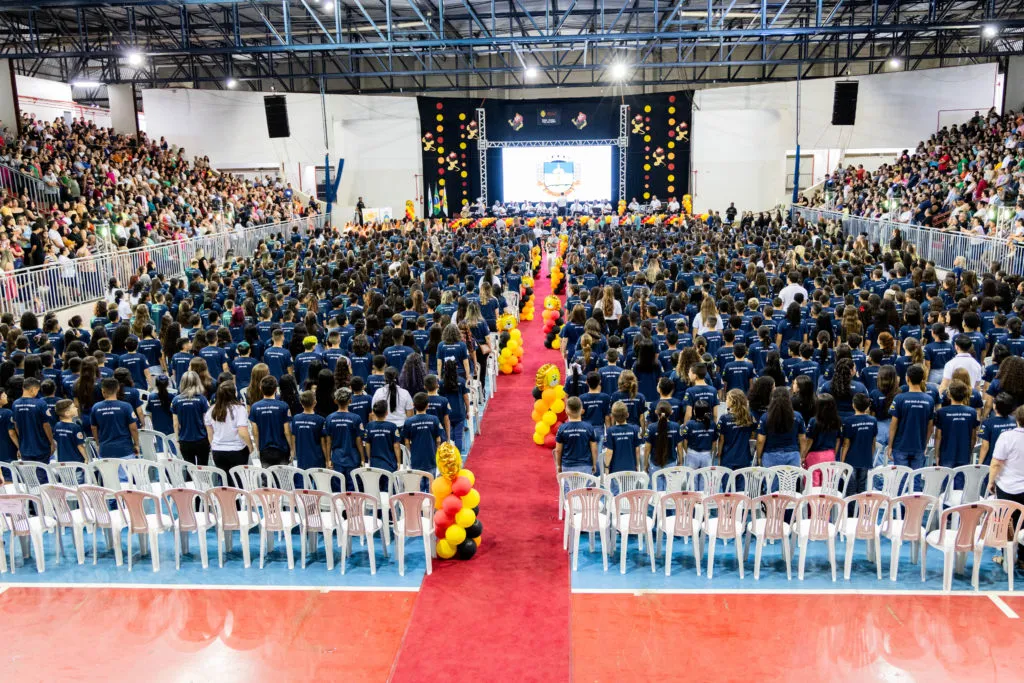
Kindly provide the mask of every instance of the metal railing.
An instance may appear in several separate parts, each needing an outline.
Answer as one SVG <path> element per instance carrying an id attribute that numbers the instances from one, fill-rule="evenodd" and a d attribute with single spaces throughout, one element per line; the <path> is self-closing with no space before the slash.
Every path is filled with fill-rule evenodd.
<path id="1" fill-rule="evenodd" d="M 979 273 L 989 271 L 993 263 L 998 263 L 1003 272 L 1018 275 L 1024 275 L 1024 247 L 1004 237 L 992 237 L 945 231 L 892 221 L 863 218 L 826 210 L 793 206 L 795 213 L 809 223 L 832 222 L 839 224 L 846 235 L 856 237 L 864 233 L 869 241 L 878 243 L 887 249 L 897 228 L 900 232 L 904 245 L 913 245 L 918 256 L 934 263 L 937 268 L 950 271 L 959 266 Z M 956 260 L 963 256 L 963 263 Z"/>
<path id="2" fill-rule="evenodd" d="M 181 241 L 171 241 L 129 250 L 70 260 L 65 262 L 0 273 L 0 312 L 10 312 L 18 316 L 29 310 L 39 314 L 90 303 L 105 296 L 110 278 L 116 278 L 124 288 L 133 276 L 153 262 L 157 271 L 168 277 L 180 276 L 194 259 L 202 255 L 214 261 L 225 258 L 230 253 L 242 256 L 252 256 L 261 241 L 281 235 L 287 241 L 294 232 L 304 237 L 323 226 L 325 217 L 321 214 L 313 217 L 251 227 L 237 232 L 232 230 Z"/>
<path id="3" fill-rule="evenodd" d="M 39 208 L 49 208 L 58 204 L 60 197 L 59 189 L 48 185 L 40 179 L 16 169 L 6 164 L 0 163 L 0 188 L 18 196 L 25 195 Z"/>

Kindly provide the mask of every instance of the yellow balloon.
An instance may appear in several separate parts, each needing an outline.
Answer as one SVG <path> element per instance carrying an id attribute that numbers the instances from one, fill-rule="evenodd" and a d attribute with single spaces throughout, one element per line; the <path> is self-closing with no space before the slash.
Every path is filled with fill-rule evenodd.
<path id="1" fill-rule="evenodd" d="M 444 559 L 449 559 L 455 555 L 456 549 L 445 539 L 441 539 L 437 541 L 436 550 L 438 557 Z"/>
<path id="2" fill-rule="evenodd" d="M 456 525 L 449 526 L 445 533 L 445 538 L 452 547 L 457 546 L 465 540 L 466 536 L 466 531 L 463 527 Z"/>
<path id="3" fill-rule="evenodd" d="M 551 426 L 546 423 L 542 421 L 536 424 L 535 429 L 535 433 L 543 436 L 547 435 L 551 430 Z"/>
<path id="4" fill-rule="evenodd" d="M 556 350 L 560 349 L 561 347 L 561 343 L 560 338 L 556 337 L 552 342 L 552 348 Z"/>
<path id="5" fill-rule="evenodd" d="M 542 421 L 549 426 L 554 425 L 557 421 L 557 415 L 549 409 L 544 415 Z"/>
<path id="6" fill-rule="evenodd" d="M 463 502 L 464 508 L 474 508 L 478 506 L 480 502 L 480 493 L 474 488 L 461 498 Z"/>
<path id="7" fill-rule="evenodd" d="M 471 508 L 462 508 L 455 516 L 455 521 L 457 525 L 466 528 L 472 525 L 476 520 L 476 515 Z"/>
<path id="8" fill-rule="evenodd" d="M 555 390 L 551 388 L 547 388 L 542 391 L 542 401 L 544 401 L 545 405 L 549 405 L 556 397 Z"/>
<path id="9" fill-rule="evenodd" d="M 518 329 L 514 329 L 510 331 L 510 337 L 515 340 L 521 340 L 522 334 L 520 330 Z"/>
<path id="10" fill-rule="evenodd" d="M 565 391 L 564 386 L 559 385 L 555 387 L 556 398 L 564 400 L 567 395 Z"/>
<path id="11" fill-rule="evenodd" d="M 471 470 L 464 468 L 459 471 L 458 476 L 463 476 L 470 480 L 471 485 L 475 485 L 475 476 Z"/>
<path id="12" fill-rule="evenodd" d="M 551 405 L 550 410 L 557 415 L 564 411 L 565 407 L 565 402 L 561 399 L 556 399 Z"/>
<path id="13" fill-rule="evenodd" d="M 435 509 L 439 510 L 443 508 L 443 498 L 439 497 L 435 497 L 434 505 Z"/>
<path id="14" fill-rule="evenodd" d="M 451 494 L 451 486 L 449 480 L 442 478 L 436 478 L 431 485 L 431 491 L 438 501 L 442 500 L 447 496 Z"/>
<path id="15" fill-rule="evenodd" d="M 437 467 L 442 476 L 450 481 L 454 480 L 462 466 L 462 458 L 458 448 L 451 442 L 445 442 L 438 447 L 435 458 Z"/>
<path id="16" fill-rule="evenodd" d="M 533 438 L 535 445 L 543 445 L 545 435 L 542 435 L 535 431 Z M 435 502 L 435 507 L 439 510 L 441 506 L 440 501 Z"/>

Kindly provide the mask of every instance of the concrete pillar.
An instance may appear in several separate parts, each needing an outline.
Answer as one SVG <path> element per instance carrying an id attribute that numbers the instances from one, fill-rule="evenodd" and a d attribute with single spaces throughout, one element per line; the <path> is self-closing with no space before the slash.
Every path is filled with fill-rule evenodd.
<path id="1" fill-rule="evenodd" d="M 1024 106 L 1024 56 L 1011 56 L 1008 60 L 1008 67 L 1005 75 L 1004 102 L 1004 110 L 1020 111 Z"/>
<path id="2" fill-rule="evenodd" d="M 132 84 L 107 85 L 112 127 L 115 133 L 129 135 L 135 135 L 139 132 L 136 102 L 134 88 Z"/>
<path id="3" fill-rule="evenodd" d="M 20 125 L 20 113 L 18 105 L 17 92 L 13 62 L 6 59 L 0 59 L 0 123 L 16 134 Z"/>

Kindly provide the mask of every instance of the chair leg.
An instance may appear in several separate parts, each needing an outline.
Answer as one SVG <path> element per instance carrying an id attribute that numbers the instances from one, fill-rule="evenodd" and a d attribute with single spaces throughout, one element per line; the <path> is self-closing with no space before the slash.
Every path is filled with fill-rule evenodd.
<path id="1" fill-rule="evenodd" d="M 306 558 L 308 542 L 307 533 L 304 528 L 300 528 L 300 565 L 302 569 L 306 569 Z"/>
<path id="2" fill-rule="evenodd" d="M 651 569 L 652 573 L 656 573 L 655 561 L 654 542 L 650 530 L 648 530 L 646 535 L 647 541 L 647 546 L 648 552 L 650 559 L 651 565 Z"/>
<path id="3" fill-rule="evenodd" d="M 132 537 L 132 533 L 130 527 L 127 534 L 127 545 L 128 565 L 128 569 L 130 573 L 133 568 L 133 560 Z"/>
<path id="4" fill-rule="evenodd" d="M 764 541 L 764 535 L 756 536 L 755 549 L 754 572 L 755 581 L 759 580 Z M 749 537 L 747 547 L 749 549 Z"/>
<path id="5" fill-rule="evenodd" d="M 626 574 L 626 560 L 629 536 L 628 532 L 621 532 L 622 542 L 620 556 L 620 574 Z"/>
<path id="6" fill-rule="evenodd" d="M 174 539 L 175 559 L 175 565 L 176 571 L 180 570 L 181 542 L 181 533 L 180 529 L 175 529 L 173 532 Z"/>
<path id="7" fill-rule="evenodd" d="M 846 544 L 844 570 L 844 579 L 848 581 L 850 580 L 851 569 L 852 565 L 853 554 L 855 543 L 855 535 L 849 533 L 846 537 Z"/>
<path id="8" fill-rule="evenodd" d="M 709 543 L 708 551 L 707 568 L 708 578 L 712 580 L 713 576 L 714 560 L 716 541 L 716 535 L 708 535 Z"/>
<path id="9" fill-rule="evenodd" d="M 666 536 L 665 541 L 665 552 L 664 556 L 665 566 L 665 575 L 670 577 L 671 573 L 672 555 L 672 550 L 674 533 L 670 534 L 662 530 L 662 533 Z M 661 544 L 661 535 L 659 535 L 659 547 Z M 698 564 L 698 572 L 699 570 L 699 562 Z"/>
<path id="10" fill-rule="evenodd" d="M 74 543 L 75 543 L 77 563 L 80 565 L 84 564 L 84 528 L 75 524 L 72 528 Z"/>
<path id="11" fill-rule="evenodd" d="M 424 529 L 423 537 L 426 569 L 426 574 L 429 575 L 432 573 L 432 551 L 430 539 L 430 532 Z"/>
<path id="12" fill-rule="evenodd" d="M 45 558 L 43 542 L 43 532 L 39 531 L 38 533 L 31 533 L 30 537 L 33 548 L 33 553 L 35 556 L 37 570 L 40 574 L 45 571 Z"/>
<path id="13" fill-rule="evenodd" d="M 894 537 L 892 540 L 890 554 L 890 581 L 896 581 L 898 573 L 898 569 L 900 557 L 900 553 L 902 542 L 899 537 Z M 923 579 L 923 570 L 922 572 L 922 581 Z"/>
<path id="14" fill-rule="evenodd" d="M 951 588 L 953 571 L 953 567 L 955 560 L 951 551 L 944 551 L 944 558 L 943 590 L 950 592 Z"/>
<path id="15" fill-rule="evenodd" d="M 806 557 L 807 545 L 807 538 L 801 535 L 798 542 L 799 548 L 798 579 L 803 582 Z"/>
<path id="16" fill-rule="evenodd" d="M 240 528 L 239 532 L 240 544 L 242 548 L 244 564 L 244 568 L 249 568 L 251 564 L 249 540 L 249 532 L 250 528 Z M 229 542 L 231 539 L 231 535 L 229 532 L 228 538 Z"/>
<path id="17" fill-rule="evenodd" d="M 927 551 L 928 547 L 927 543 L 922 542 L 920 545 L 920 555 L 921 575 L 921 579 L 923 583 L 926 578 L 926 569 Z"/>
<path id="18" fill-rule="evenodd" d="M 329 571 L 332 571 L 334 567 L 334 553 L 332 545 L 333 537 L 333 529 L 325 529 L 323 533 L 324 545 L 326 557 L 327 567 Z"/>
<path id="19" fill-rule="evenodd" d="M 217 543 L 219 567 L 223 569 L 224 563 L 224 532 L 222 528 L 218 525 L 217 532 Z"/>
<path id="20" fill-rule="evenodd" d="M 972 585 L 976 592 L 979 590 L 979 577 L 982 553 L 982 547 L 977 547 L 973 554 Z M 1008 563 L 1010 559 L 1007 553 L 1004 553 L 1004 564 Z"/>
<path id="21" fill-rule="evenodd" d="M 121 539 L 121 531 L 119 528 L 116 534 L 111 532 L 110 539 L 114 549 L 116 566 L 122 566 L 123 562 L 122 556 Z M 131 558 L 131 552 L 129 548 L 129 561 Z M 130 540 L 130 530 L 128 536 Z"/>
<path id="22" fill-rule="evenodd" d="M 264 562 L 266 550 L 266 534 L 265 527 L 261 526 L 260 537 L 260 569 L 264 569 Z"/>
<path id="23" fill-rule="evenodd" d="M 372 532 L 368 531 L 366 535 L 367 548 L 369 555 L 371 574 L 375 576 L 376 570 L 376 564 L 374 540 Z M 383 542 L 385 555 L 387 555 L 387 543 Z"/>
<path id="24" fill-rule="evenodd" d="M 339 536 L 338 542 L 341 547 L 341 572 L 343 576 L 346 572 L 348 548 L 348 539 L 347 532 L 343 531 Z"/>
<path id="25" fill-rule="evenodd" d="M 160 568 L 159 547 L 159 530 L 153 529 L 148 532 L 148 538 L 150 554 L 153 570 L 154 572 L 158 572 Z"/>
<path id="26" fill-rule="evenodd" d="M 828 542 L 829 558 L 831 567 L 832 581 L 836 582 L 836 563 L 835 540 L 835 536 L 833 535 L 828 538 L 827 544 Z"/>
<path id="27" fill-rule="evenodd" d="M 736 556 L 740 578 L 743 579 L 745 570 L 745 558 L 740 551 L 740 537 L 738 536 L 734 538 L 734 549 Z"/>
<path id="28" fill-rule="evenodd" d="M 1016 542 L 1015 538 L 1013 542 L 1008 543 L 1004 555 L 1009 558 L 1004 564 L 1007 571 L 1008 579 L 1008 589 L 1013 592 L 1014 586 L 1014 576 L 1016 561 Z"/>
<path id="29" fill-rule="evenodd" d="M 784 534 L 782 538 L 782 543 L 786 566 L 787 576 L 787 581 L 791 581 L 791 570 L 792 554 L 790 548 L 791 538 L 787 535 Z"/>
<path id="30" fill-rule="evenodd" d="M 573 531 L 572 554 L 573 552 L 572 563 L 573 572 L 578 570 L 578 558 L 581 532 L 579 527 L 574 527 Z M 605 566 L 605 571 L 607 571 L 607 566 Z"/>
<path id="31" fill-rule="evenodd" d="M 200 526 L 198 533 L 198 544 L 200 548 L 201 561 L 203 569 L 208 569 L 208 549 L 207 544 L 206 529 Z"/>
<path id="32" fill-rule="evenodd" d="M 292 543 L 292 528 L 284 529 L 284 539 L 289 570 L 294 569 L 294 561 Z"/>
<path id="33" fill-rule="evenodd" d="M 880 581 L 882 578 L 881 545 L 879 529 L 876 527 L 875 533 L 873 541 L 874 541 L 873 551 L 874 559 L 876 566 L 876 580 Z"/>
<path id="34" fill-rule="evenodd" d="M 405 536 L 398 533 L 397 528 L 394 539 L 395 547 L 395 552 L 398 562 L 400 576 L 404 576 L 405 561 L 404 552 Z"/>

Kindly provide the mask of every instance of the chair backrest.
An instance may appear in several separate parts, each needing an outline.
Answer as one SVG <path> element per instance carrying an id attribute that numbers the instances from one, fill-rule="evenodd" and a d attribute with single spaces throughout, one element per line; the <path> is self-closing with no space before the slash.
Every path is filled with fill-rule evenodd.
<path id="1" fill-rule="evenodd" d="M 797 506 L 797 519 L 808 521 L 807 534 L 808 539 L 814 541 L 828 540 L 834 527 L 829 526 L 838 524 L 843 514 L 844 501 L 840 498 L 825 494 L 808 494 L 799 499 Z"/>
<path id="2" fill-rule="evenodd" d="M 114 497 L 115 491 L 104 487 L 92 485 L 81 485 L 78 489 L 79 499 L 82 504 L 83 513 L 87 521 L 102 528 L 109 528 L 112 522 L 108 505 L 108 501 Z"/>
<path id="3" fill-rule="evenodd" d="M 162 496 L 166 502 L 168 509 L 172 515 L 176 511 L 180 531 L 200 531 L 199 519 L 204 519 L 203 529 L 213 528 L 214 520 L 212 509 L 212 503 L 207 493 L 193 488 L 172 488 L 163 492 Z"/>
<path id="4" fill-rule="evenodd" d="M 984 545 L 998 547 L 1004 547 L 1009 540 L 1016 538 L 1024 521 L 1024 505 L 1008 500 L 989 500 L 984 503 L 990 507 L 990 511 L 986 517 L 981 536 L 981 540 Z"/>
<path id="5" fill-rule="evenodd" d="M 947 498 L 954 489 L 956 475 L 963 475 L 962 495 L 958 503 L 963 504 L 980 501 L 984 495 L 986 483 L 990 469 L 988 465 L 974 464 L 952 468 L 952 477 L 947 488 Z"/>
<path id="6" fill-rule="evenodd" d="M 352 469 L 351 475 L 356 486 L 360 491 L 374 497 L 379 501 L 383 500 L 382 493 L 390 493 L 394 486 L 393 481 L 394 476 L 392 472 L 380 468 L 368 467 L 361 467 Z"/>
<path id="7" fill-rule="evenodd" d="M 171 486 L 175 488 L 186 488 L 188 481 L 187 476 L 189 463 L 187 461 L 174 457 L 169 457 L 160 463 L 162 467 L 164 480 Z"/>
<path id="8" fill-rule="evenodd" d="M 379 508 L 379 497 L 361 492 L 341 492 L 333 495 L 334 507 L 334 513 L 339 521 L 344 517 L 347 523 L 347 529 L 350 536 L 362 536 L 367 533 L 366 518 L 376 516 Z"/>
<path id="9" fill-rule="evenodd" d="M 692 475 L 694 471 L 693 468 L 682 466 L 675 466 L 658 470 L 651 476 L 651 489 L 666 492 L 684 492 L 689 490 Z"/>
<path id="10" fill-rule="evenodd" d="M 616 514 L 619 518 L 617 521 L 621 526 L 622 516 L 626 516 L 626 530 L 620 527 L 620 531 L 628 531 L 628 533 L 646 533 L 649 516 L 648 512 L 653 502 L 654 492 L 650 490 L 637 489 L 618 494 L 614 499 L 614 507 Z"/>
<path id="11" fill-rule="evenodd" d="M 754 518 L 764 520 L 763 534 L 767 540 L 777 540 L 782 539 L 785 533 L 786 519 L 786 513 L 793 510 L 798 500 L 795 496 L 783 493 L 776 492 L 766 494 L 753 499 L 751 503 L 751 513 Z"/>
<path id="12" fill-rule="evenodd" d="M 76 462 L 59 462 L 50 466 L 55 480 L 59 485 L 73 488 L 77 488 L 80 484 L 91 485 L 95 483 L 92 469 L 84 463 Z"/>
<path id="13" fill-rule="evenodd" d="M 28 536 L 31 532 L 29 508 L 30 502 L 34 505 L 36 510 L 43 510 L 42 499 L 36 495 L 22 493 L 0 494 L 0 517 L 6 526 L 16 536 Z"/>
<path id="14" fill-rule="evenodd" d="M 674 511 L 674 523 L 672 532 L 675 537 L 683 537 L 692 536 L 694 532 L 695 514 L 696 507 L 703 498 L 702 494 L 696 492 L 682 491 L 671 491 L 665 493 L 661 498 L 659 506 L 659 516 L 662 521 L 670 517 L 669 513 Z"/>
<path id="15" fill-rule="evenodd" d="M 910 477 L 913 471 L 908 466 L 892 465 L 884 465 L 870 470 L 868 474 L 868 490 L 881 492 L 890 498 L 901 497 L 906 491 L 910 484 Z"/>
<path id="16" fill-rule="evenodd" d="M 241 525 L 237 500 L 242 499 L 241 509 L 255 514 L 256 505 L 251 493 L 242 489 L 224 486 L 210 488 L 207 492 L 217 511 L 221 528 L 226 531 L 232 531 L 241 529 Z"/>
<path id="17" fill-rule="evenodd" d="M 305 471 L 309 478 L 310 488 L 332 494 L 335 492 L 332 487 L 336 481 L 339 491 L 346 491 L 345 476 L 335 470 L 324 468 L 310 468 Z"/>
<path id="18" fill-rule="evenodd" d="M 200 490 L 207 491 L 216 487 L 230 487 L 231 481 L 227 473 L 223 470 L 214 466 L 199 466 L 186 462 L 186 468 L 195 487 Z"/>
<path id="19" fill-rule="evenodd" d="M 14 464 L 18 470 L 22 483 L 29 493 L 38 494 L 41 484 L 53 481 L 54 477 L 48 465 L 40 462 L 26 461 L 21 461 Z"/>
<path id="20" fill-rule="evenodd" d="M 711 509 L 717 510 L 717 538 L 735 538 L 744 531 L 746 518 L 750 509 L 751 499 L 745 495 L 740 493 L 721 493 L 708 496 L 703 500 L 705 520 L 710 518 Z"/>
<path id="21" fill-rule="evenodd" d="M 940 499 L 944 497 L 948 486 L 952 484 L 952 469 L 939 466 L 933 466 L 913 470 L 908 486 L 908 490 L 919 490 L 923 493 Z"/>
<path id="22" fill-rule="evenodd" d="M 423 492 L 422 484 L 426 482 L 426 491 L 430 491 L 434 476 L 429 472 L 421 470 L 411 470 L 400 470 L 394 473 L 392 481 L 393 488 L 392 495 L 399 493 L 412 492 Z"/>
<path id="23" fill-rule="evenodd" d="M 122 464 L 128 474 L 129 481 L 129 485 L 132 489 L 152 492 L 151 484 L 161 482 L 162 469 L 156 462 L 142 458 L 123 459 Z"/>
<path id="24" fill-rule="evenodd" d="M 54 517 L 60 526 L 64 527 L 71 526 L 73 522 L 71 507 L 68 502 L 69 497 L 77 500 L 75 490 L 67 487 L 51 484 L 40 485 L 40 493 L 46 513 Z"/>
<path id="25" fill-rule="evenodd" d="M 924 540 L 924 529 L 930 525 L 925 523 L 925 514 L 931 509 L 933 515 L 938 499 L 921 493 L 913 493 L 890 499 L 888 514 L 883 532 L 888 535 L 892 535 L 890 522 L 894 520 L 902 521 L 900 536 L 901 540 L 908 542 L 919 542 Z"/>
<path id="26" fill-rule="evenodd" d="M 330 510 L 329 506 L 331 494 L 326 492 L 310 489 L 297 489 L 293 492 L 296 510 L 306 529 L 312 531 L 321 531 L 324 527 L 323 518 L 321 513 L 324 509 L 324 502 L 328 504 L 326 509 Z"/>
<path id="27" fill-rule="evenodd" d="M 94 437 L 86 437 L 85 441 L 85 445 L 87 453 L 91 462 L 101 458 L 101 456 L 98 443 Z"/>
<path id="28" fill-rule="evenodd" d="M 853 473 L 853 466 L 840 462 L 822 462 L 811 466 L 807 471 L 813 485 L 814 473 L 820 473 L 820 492 L 839 497 L 845 497 L 849 481 Z"/>
<path id="29" fill-rule="evenodd" d="M 162 433 L 154 430 L 146 429 L 139 429 L 138 434 L 141 457 L 156 463 L 159 458 L 159 453 L 163 450 L 161 447 L 165 439 Z"/>
<path id="30" fill-rule="evenodd" d="M 118 491 L 123 488 L 120 478 L 120 471 L 123 463 L 120 459 L 112 458 L 106 459 L 102 458 L 92 459 L 90 464 L 94 473 L 94 478 L 98 485 L 113 491 Z"/>
<path id="31" fill-rule="evenodd" d="M 720 466 L 711 466 L 697 469 L 691 475 L 691 479 L 690 486 L 693 491 L 699 492 L 707 496 L 716 494 L 728 491 L 729 484 L 731 480 L 732 472 L 730 469 Z"/>
<path id="32" fill-rule="evenodd" d="M 939 539 L 939 544 L 944 546 L 946 532 L 955 533 L 953 552 L 969 552 L 974 550 L 976 540 L 981 526 L 992 509 L 988 504 L 976 502 L 948 508 L 941 513 L 939 521 L 940 534 Z M 955 515 L 958 519 L 952 529 L 947 528 Z"/>
<path id="33" fill-rule="evenodd" d="M 21 490 L 19 487 L 22 483 L 21 478 L 16 466 L 17 462 L 0 462 L 0 484 L 11 485 L 14 489 Z"/>
<path id="34" fill-rule="evenodd" d="M 624 471 L 605 474 L 603 478 L 604 487 L 610 491 L 613 495 L 619 495 L 626 492 L 637 490 L 647 489 L 649 485 L 649 476 L 646 472 Z"/>
<path id="35" fill-rule="evenodd" d="M 610 492 L 606 489 L 590 487 L 569 490 L 564 497 L 569 510 L 568 515 L 580 515 L 579 519 L 573 522 L 573 526 L 583 532 L 598 531 L 602 528 L 600 518 L 602 508 L 607 509 L 612 505 L 613 498 Z"/>
<path id="36" fill-rule="evenodd" d="M 811 480 L 808 471 L 800 467 L 789 465 L 778 465 L 769 467 L 769 478 L 768 483 L 769 489 L 788 494 L 799 495 L 808 492 Z"/>
<path id="37" fill-rule="evenodd" d="M 769 479 L 771 474 L 768 468 L 757 466 L 752 466 L 733 470 L 729 483 L 728 492 L 735 492 L 742 493 L 753 499 L 760 497 L 767 492 Z"/>
<path id="38" fill-rule="evenodd" d="M 268 531 L 285 531 L 285 526 L 283 512 L 288 509 L 295 510 L 295 503 L 293 493 L 285 490 L 265 487 L 255 489 L 251 493 L 262 511 L 262 517 L 263 523 Z M 232 474 L 238 468 L 232 468 Z"/>
<path id="39" fill-rule="evenodd" d="M 306 471 L 296 467 L 288 465 L 274 465 L 266 469 L 267 474 L 270 479 L 269 485 L 276 488 L 289 491 L 293 491 L 297 489 L 307 489 L 311 488 Z"/>
<path id="40" fill-rule="evenodd" d="M 136 490 L 124 490 L 115 492 L 114 496 L 119 508 L 127 521 L 130 533 L 148 533 L 150 526 L 145 507 L 146 501 L 153 501 L 159 527 L 163 527 L 161 504 L 160 498 L 152 493 Z"/>
<path id="41" fill-rule="evenodd" d="M 389 498 L 389 505 L 391 509 L 391 516 L 396 528 L 401 528 L 406 537 L 422 536 L 432 523 L 432 513 L 435 499 L 433 495 L 416 491 L 410 491 L 396 494 Z"/>
<path id="42" fill-rule="evenodd" d="M 259 467 L 247 465 L 241 465 L 230 468 L 230 474 L 232 479 L 237 487 L 253 492 L 259 489 L 268 488 L 272 485 L 271 478 L 266 469 Z"/>
<path id="43" fill-rule="evenodd" d="M 890 499 L 882 493 L 876 492 L 863 492 L 848 497 L 846 502 L 853 502 L 855 506 L 854 514 L 856 519 L 854 538 L 864 539 L 873 538 L 879 529 L 879 525 L 885 515 Z"/>

